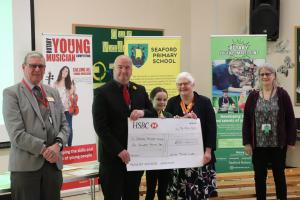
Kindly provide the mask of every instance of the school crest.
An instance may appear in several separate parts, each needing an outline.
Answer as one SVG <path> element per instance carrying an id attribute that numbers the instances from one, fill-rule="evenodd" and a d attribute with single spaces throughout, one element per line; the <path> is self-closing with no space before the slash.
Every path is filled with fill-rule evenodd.
<path id="1" fill-rule="evenodd" d="M 138 68 L 142 67 L 146 61 L 148 56 L 148 44 L 128 44 L 128 54 L 131 59 L 132 59 L 133 65 L 137 67 Z"/>

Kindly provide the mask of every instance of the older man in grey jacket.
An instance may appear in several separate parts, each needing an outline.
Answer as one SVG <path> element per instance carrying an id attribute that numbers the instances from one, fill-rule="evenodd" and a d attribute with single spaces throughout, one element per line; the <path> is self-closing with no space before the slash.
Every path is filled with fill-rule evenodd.
<path id="1" fill-rule="evenodd" d="M 42 54 L 38 52 L 30 52 L 24 57 L 24 62 L 22 66 L 24 74 L 23 80 L 15 85 L 5 89 L 3 93 L 3 115 L 6 128 L 10 138 L 11 144 L 9 163 L 9 169 L 11 172 L 11 183 L 12 199 L 21 200 L 60 200 L 60 191 L 62 183 L 62 158 L 61 151 L 67 140 L 68 125 L 64 115 L 64 112 L 58 91 L 48 86 L 41 83 L 45 72 L 45 60 Z"/>

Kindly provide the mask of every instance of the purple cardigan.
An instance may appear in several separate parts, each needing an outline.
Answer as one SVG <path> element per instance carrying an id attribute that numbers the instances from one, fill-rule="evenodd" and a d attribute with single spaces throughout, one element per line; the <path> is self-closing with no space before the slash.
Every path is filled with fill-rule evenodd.
<path id="1" fill-rule="evenodd" d="M 291 100 L 286 90 L 281 87 L 277 87 L 278 103 L 279 109 L 278 113 L 277 122 L 278 140 L 281 148 L 282 148 L 288 145 L 295 145 L 296 139 L 296 122 L 293 108 Z M 251 144 L 252 147 L 255 148 L 256 127 L 255 118 L 255 111 L 257 102 L 259 95 L 259 90 L 253 90 L 249 95 L 247 99 L 244 111 L 243 130 L 242 128 L 243 136 L 243 145 Z"/>

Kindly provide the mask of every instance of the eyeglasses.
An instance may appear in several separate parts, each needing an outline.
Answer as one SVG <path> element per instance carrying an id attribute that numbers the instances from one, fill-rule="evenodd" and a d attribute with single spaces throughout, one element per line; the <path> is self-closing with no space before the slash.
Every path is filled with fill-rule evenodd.
<path id="1" fill-rule="evenodd" d="M 261 77 L 266 76 L 268 77 L 272 75 L 274 73 L 262 73 L 258 75 Z"/>
<path id="2" fill-rule="evenodd" d="M 28 64 L 28 66 L 32 69 L 36 69 L 37 68 L 41 69 L 45 68 L 45 65 L 43 64 Z"/>
<path id="3" fill-rule="evenodd" d="M 178 87 L 182 86 L 186 86 L 190 84 L 190 82 L 183 82 L 181 83 L 177 83 L 177 86 L 180 86 Z"/>

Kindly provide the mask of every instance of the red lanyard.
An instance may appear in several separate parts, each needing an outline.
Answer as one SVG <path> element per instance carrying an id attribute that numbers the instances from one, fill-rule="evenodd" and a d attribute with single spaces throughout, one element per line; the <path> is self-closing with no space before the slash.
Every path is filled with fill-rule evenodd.
<path id="1" fill-rule="evenodd" d="M 44 98 L 40 98 L 34 95 L 31 88 L 30 87 L 24 79 L 23 78 L 22 82 L 30 92 L 37 100 L 38 101 L 42 103 L 45 107 L 48 107 L 48 101 L 46 97 L 46 94 L 43 87 L 42 86 L 42 85 L 39 86 L 41 89 L 42 94 Z"/>

